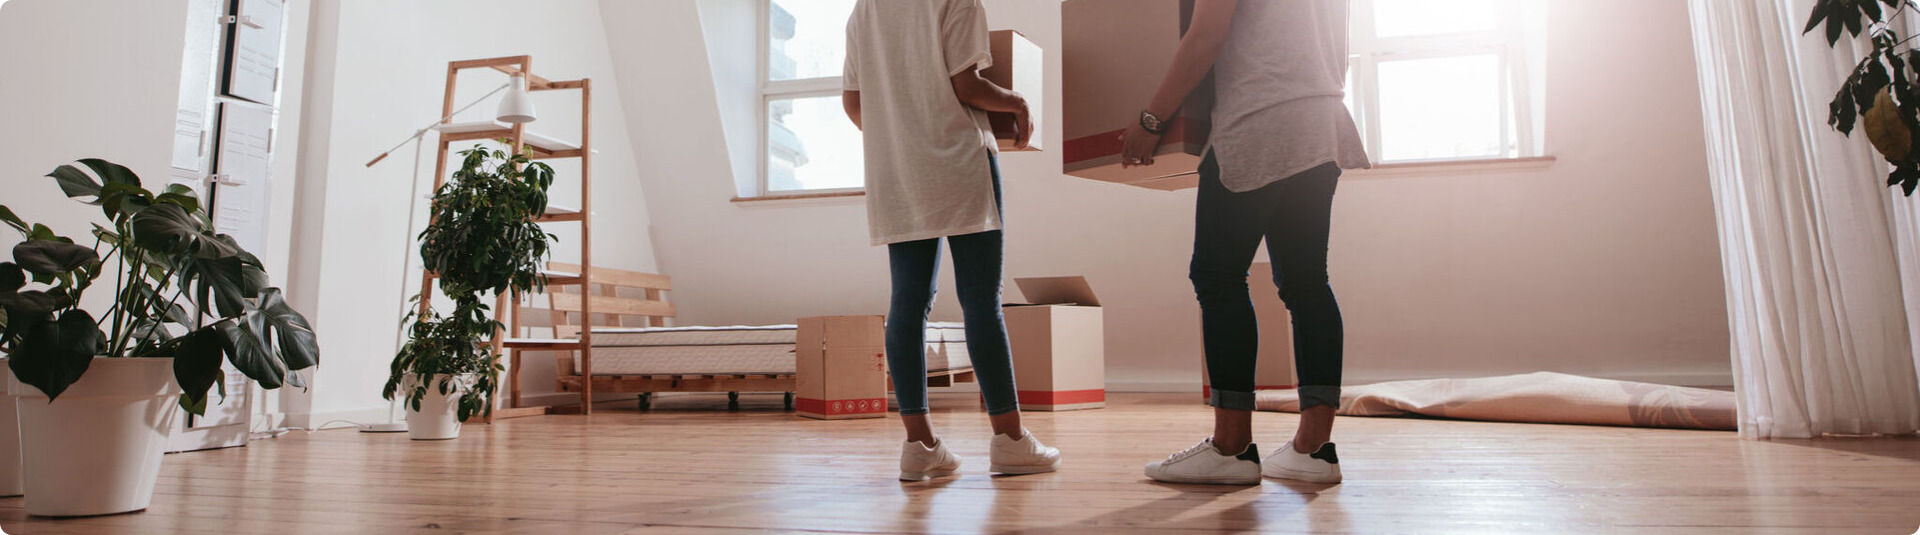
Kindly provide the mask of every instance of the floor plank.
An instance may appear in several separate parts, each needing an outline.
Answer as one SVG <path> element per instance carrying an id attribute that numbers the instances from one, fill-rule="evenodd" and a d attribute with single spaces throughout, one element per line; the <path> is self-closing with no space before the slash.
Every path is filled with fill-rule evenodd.
<path id="1" fill-rule="evenodd" d="M 1028 428 L 1065 452 L 1066 466 L 1056 474 L 993 478 L 984 473 L 989 432 L 974 395 L 940 394 L 933 419 L 950 445 L 968 461 L 960 477 L 921 483 L 896 483 L 897 419 L 814 422 L 781 410 L 779 398 L 743 397 L 741 411 L 727 411 L 724 396 L 662 396 L 648 413 L 615 404 L 590 416 L 543 416 L 471 427 L 455 442 L 411 442 L 402 434 L 362 434 L 347 430 L 291 434 L 243 448 L 171 455 L 165 461 L 152 509 L 138 514 L 63 520 L 28 517 L 19 498 L 0 499 L 0 527 L 17 534 L 217 533 L 262 534 L 432 533 L 730 533 L 769 530 L 886 533 L 1196 533 L 1224 531 L 1307 533 L 1909 533 L 1920 527 L 1920 438 L 1741 441 L 1733 433 L 1394 419 L 1341 419 L 1337 431 L 1347 483 L 1333 487 L 1269 482 L 1248 489 L 1154 484 L 1141 477 L 1140 466 L 1202 438 L 1210 421 L 1195 395 L 1115 395 L 1105 410 L 1028 414 Z M 1265 446 L 1280 447 L 1296 417 L 1263 412 L 1255 416 Z"/>

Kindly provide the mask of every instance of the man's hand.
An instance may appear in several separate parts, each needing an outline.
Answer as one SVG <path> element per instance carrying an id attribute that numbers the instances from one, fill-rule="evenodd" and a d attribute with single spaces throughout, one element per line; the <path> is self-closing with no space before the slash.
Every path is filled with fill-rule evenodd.
<path id="1" fill-rule="evenodd" d="M 1135 166 L 1149 166 L 1154 164 L 1154 153 L 1161 140 L 1161 136 L 1150 133 L 1142 126 L 1136 122 L 1122 134 L 1123 149 L 1121 155 L 1121 163 L 1124 169 Z"/>

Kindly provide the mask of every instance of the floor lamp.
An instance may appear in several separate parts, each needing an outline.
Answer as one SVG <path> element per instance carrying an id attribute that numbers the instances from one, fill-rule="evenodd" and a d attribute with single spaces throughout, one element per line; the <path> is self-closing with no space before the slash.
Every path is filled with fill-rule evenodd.
<path id="1" fill-rule="evenodd" d="M 495 115 L 497 120 L 507 123 L 518 124 L 533 122 L 537 117 L 534 106 L 528 94 L 527 81 L 523 74 L 513 73 L 508 83 L 496 88 L 478 99 L 418 130 L 412 135 L 368 162 L 365 167 L 371 168 L 408 143 L 416 143 L 412 185 L 408 195 L 409 207 L 406 230 L 403 234 L 403 268 L 400 278 L 400 295 L 404 295 L 410 287 L 415 234 L 412 224 L 417 216 L 417 207 L 419 198 L 421 141 L 426 133 L 437 129 L 453 117 L 504 91 L 508 91 L 500 101 Z M 408 430 L 407 423 L 397 418 L 400 402 L 395 400 L 390 402 L 387 422 L 361 425 L 360 432 L 404 432 Z M 394 352 L 398 352 L 407 334 L 403 328 L 396 336 Z M 403 301 L 402 316 L 411 306 Z"/>

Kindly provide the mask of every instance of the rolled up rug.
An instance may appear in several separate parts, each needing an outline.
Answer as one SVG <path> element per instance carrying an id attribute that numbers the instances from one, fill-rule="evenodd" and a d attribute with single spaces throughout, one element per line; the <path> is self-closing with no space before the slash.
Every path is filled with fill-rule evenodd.
<path id="1" fill-rule="evenodd" d="M 1480 378 L 1412 380 L 1343 387 L 1339 416 L 1416 416 L 1486 421 L 1598 425 L 1731 431 L 1736 429 L 1735 400 L 1733 392 L 1635 382 L 1610 380 L 1547 372 Z M 1256 407 L 1262 411 L 1297 412 L 1299 404 L 1297 392 L 1290 390 L 1264 390 L 1256 393 Z"/>

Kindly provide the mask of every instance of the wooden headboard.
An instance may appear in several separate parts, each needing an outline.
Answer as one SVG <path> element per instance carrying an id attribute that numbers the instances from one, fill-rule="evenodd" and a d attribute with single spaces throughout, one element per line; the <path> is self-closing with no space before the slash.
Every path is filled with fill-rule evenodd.
<path id="1" fill-rule="evenodd" d="M 545 306 L 522 306 L 517 310 L 518 330 L 551 328 L 555 338 L 578 338 L 583 326 L 589 323 L 596 327 L 664 327 L 676 314 L 674 305 L 666 299 L 664 293 L 672 290 L 671 278 L 665 275 L 593 267 L 590 279 L 591 286 L 581 293 L 577 284 L 549 284 Z M 549 263 L 547 277 L 551 280 L 577 280 L 580 270 L 577 264 Z M 575 374 L 572 351 L 556 351 L 558 370 L 562 376 Z M 581 317 L 582 304 L 588 301 L 592 304 L 593 317 L 590 322 Z M 516 332 L 513 336 L 526 336 L 526 332 Z"/>

